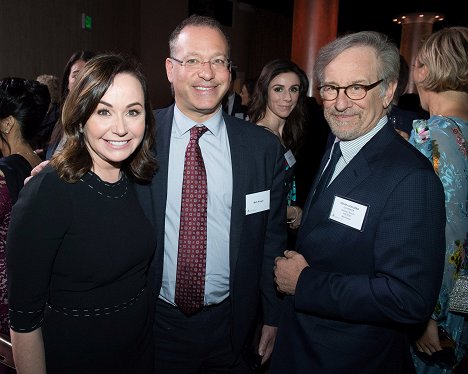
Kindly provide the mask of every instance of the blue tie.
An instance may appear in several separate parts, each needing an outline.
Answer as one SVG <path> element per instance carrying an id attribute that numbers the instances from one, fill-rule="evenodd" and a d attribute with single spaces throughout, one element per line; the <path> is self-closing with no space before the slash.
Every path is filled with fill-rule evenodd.
<path id="1" fill-rule="evenodd" d="M 313 196 L 311 203 L 315 202 L 319 196 L 327 187 L 330 182 L 331 178 L 333 174 L 337 163 L 341 156 L 340 142 L 336 142 L 333 148 L 331 158 L 326 168 L 323 172 L 318 183 Z"/>

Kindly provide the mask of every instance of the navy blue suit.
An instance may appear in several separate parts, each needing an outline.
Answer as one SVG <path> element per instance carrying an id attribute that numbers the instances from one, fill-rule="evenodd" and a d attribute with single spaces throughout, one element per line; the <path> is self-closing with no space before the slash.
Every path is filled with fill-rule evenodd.
<path id="1" fill-rule="evenodd" d="M 261 293 L 264 297 L 264 323 L 274 325 L 278 324 L 280 303 L 275 292 L 272 270 L 275 256 L 281 255 L 286 246 L 286 211 L 284 189 L 284 160 L 281 145 L 276 137 L 257 126 L 234 117 L 224 115 L 229 141 L 232 161 L 233 189 L 231 215 L 229 256 L 230 260 L 230 297 L 232 308 L 231 339 L 235 354 L 239 354 L 247 343 L 247 338 L 254 329 Z M 150 272 L 150 283 L 157 298 L 161 285 L 164 248 L 164 235 L 167 189 L 172 187 L 167 185 L 169 149 L 174 110 L 174 105 L 156 112 L 157 136 L 156 154 L 159 168 L 151 184 L 139 188 L 139 197 L 145 211 L 156 227 L 157 248 Z M 246 215 L 246 195 L 266 190 L 270 190 L 270 209 L 262 212 Z"/>
<path id="2" fill-rule="evenodd" d="M 400 373 L 410 358 L 409 341 L 406 331 L 415 324 L 427 321 L 433 311 L 441 283 L 444 259 L 445 213 L 443 188 L 427 159 L 386 124 L 358 153 L 311 206 L 309 196 L 304 209 L 303 223 L 298 234 L 297 251 L 304 256 L 310 267 L 305 268 L 300 275 L 294 296 L 288 296 L 286 310 L 281 320 L 271 365 L 271 373 L 327 373 Z M 366 206 L 367 212 L 361 231 L 329 218 L 335 195 Z"/>

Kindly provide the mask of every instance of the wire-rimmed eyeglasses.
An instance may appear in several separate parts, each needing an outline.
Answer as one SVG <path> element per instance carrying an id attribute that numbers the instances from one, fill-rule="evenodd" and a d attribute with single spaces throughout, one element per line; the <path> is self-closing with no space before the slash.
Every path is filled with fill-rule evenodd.
<path id="1" fill-rule="evenodd" d="M 207 63 L 209 63 L 213 70 L 220 71 L 229 70 L 231 66 L 231 62 L 229 59 L 219 58 L 221 57 L 216 58 L 206 61 L 202 61 L 197 58 L 189 58 L 183 61 L 173 57 L 169 57 L 170 59 L 175 61 L 187 69 L 196 71 L 201 69 Z"/>
<path id="2" fill-rule="evenodd" d="M 318 87 L 320 95 L 323 100 L 328 101 L 334 100 L 338 97 L 340 89 L 343 89 L 347 97 L 353 100 L 358 100 L 362 99 L 366 96 L 368 91 L 379 85 L 384 80 L 382 79 L 368 85 L 358 84 L 354 84 L 344 87 L 335 86 L 331 85 L 325 85 Z"/>

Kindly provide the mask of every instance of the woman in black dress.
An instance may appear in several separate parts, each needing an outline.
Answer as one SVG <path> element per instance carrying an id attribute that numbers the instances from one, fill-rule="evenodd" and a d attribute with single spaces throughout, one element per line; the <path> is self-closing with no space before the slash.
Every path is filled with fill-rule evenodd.
<path id="1" fill-rule="evenodd" d="M 7 241 L 7 263 L 10 304 L 11 335 L 16 366 L 20 373 L 153 373 L 152 322 L 150 308 L 150 293 L 146 284 L 148 267 L 155 248 L 154 230 L 142 210 L 134 192 L 134 184 L 149 182 L 155 170 L 156 164 L 151 148 L 154 142 L 154 122 L 145 80 L 137 64 L 119 55 L 108 54 L 95 57 L 81 71 L 77 82 L 64 103 L 62 116 L 66 140 L 63 149 L 54 156 L 48 166 L 24 187 L 12 212 L 10 231 Z"/>

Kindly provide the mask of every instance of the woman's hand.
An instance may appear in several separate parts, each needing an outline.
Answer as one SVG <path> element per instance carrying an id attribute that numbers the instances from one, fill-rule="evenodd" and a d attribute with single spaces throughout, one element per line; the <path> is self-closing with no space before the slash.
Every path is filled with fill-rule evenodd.
<path id="1" fill-rule="evenodd" d="M 290 228 L 292 229 L 296 229 L 300 227 L 301 222 L 302 218 L 302 209 L 298 206 L 288 206 L 287 209 L 287 224 L 288 222 Z"/>

